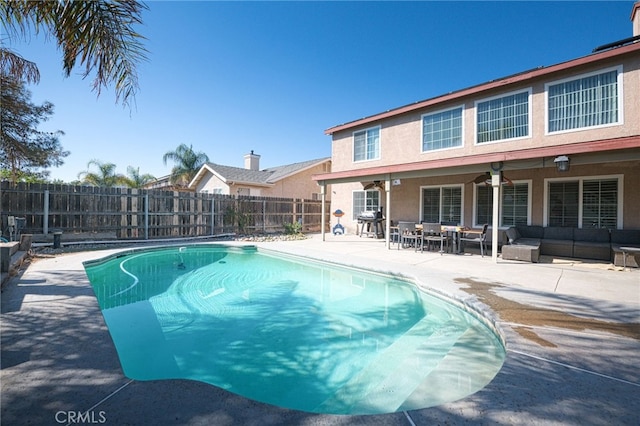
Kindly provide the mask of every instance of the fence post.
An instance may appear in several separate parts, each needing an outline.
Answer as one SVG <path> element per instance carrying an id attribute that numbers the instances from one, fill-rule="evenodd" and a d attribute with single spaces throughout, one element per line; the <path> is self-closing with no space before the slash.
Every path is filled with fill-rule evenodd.
<path id="1" fill-rule="evenodd" d="M 48 235 L 48 227 L 49 205 L 49 191 L 48 189 L 44 191 L 44 199 L 43 226 L 43 233 L 45 236 Z"/>
<path id="2" fill-rule="evenodd" d="M 263 215 L 262 213 L 263 219 L 262 217 L 263 225 L 263 233 L 266 233 L 266 200 L 263 200 L 262 203 L 262 209 Z"/>
<path id="3" fill-rule="evenodd" d="M 212 236 L 215 235 L 215 197 L 212 197 L 211 202 L 211 234 Z"/>
<path id="4" fill-rule="evenodd" d="M 293 226 L 296 222 L 297 212 L 297 198 L 293 198 L 292 201 L 292 219 L 291 223 Z"/>
<path id="5" fill-rule="evenodd" d="M 145 239 L 149 239 L 149 196 L 148 191 L 146 194 L 145 192 L 144 203 L 145 204 L 144 208 L 145 220 L 144 218 L 145 235 Z"/>

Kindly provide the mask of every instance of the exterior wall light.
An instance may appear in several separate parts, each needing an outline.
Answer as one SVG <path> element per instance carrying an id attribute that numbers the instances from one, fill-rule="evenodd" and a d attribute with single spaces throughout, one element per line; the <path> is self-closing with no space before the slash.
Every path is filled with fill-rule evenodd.
<path id="1" fill-rule="evenodd" d="M 554 163 L 556 164 L 557 170 L 559 172 L 564 172 L 569 171 L 570 166 L 569 163 L 569 157 L 565 155 L 560 155 L 562 156 L 559 156 L 554 159 Z"/>

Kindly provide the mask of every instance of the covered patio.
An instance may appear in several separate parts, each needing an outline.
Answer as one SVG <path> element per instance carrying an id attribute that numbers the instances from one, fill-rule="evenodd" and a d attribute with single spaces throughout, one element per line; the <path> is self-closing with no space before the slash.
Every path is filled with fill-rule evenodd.
<path id="1" fill-rule="evenodd" d="M 345 207 L 351 191 L 366 188 L 380 191 L 380 205 L 385 217 L 385 241 L 389 248 L 392 224 L 402 220 L 423 222 L 428 214 L 428 198 L 424 195 L 427 188 L 456 187 L 460 198 L 459 209 L 449 217 L 440 209 L 439 222 L 456 221 L 459 225 L 478 230 L 487 222 L 489 226 L 488 242 L 491 246 L 491 259 L 496 263 L 500 247 L 504 241 L 503 232 L 516 223 L 530 225 L 553 226 L 549 188 L 549 184 L 571 180 L 580 181 L 605 178 L 617 181 L 619 196 L 615 218 L 617 228 L 640 228 L 637 217 L 632 211 L 640 204 L 640 197 L 631 188 L 640 176 L 640 137 L 635 136 L 602 141 L 585 142 L 555 147 L 540 147 L 500 153 L 485 154 L 339 171 L 313 176 L 320 186 L 323 198 L 331 190 L 332 210 L 338 209 L 357 216 L 358 212 L 349 212 Z M 524 188 L 525 205 L 516 207 L 526 211 L 519 216 L 505 219 L 504 192 L 506 186 L 513 186 L 514 182 Z M 481 195 L 490 201 L 484 213 L 478 206 Z M 581 218 L 574 226 L 588 228 L 594 226 Z M 341 224 L 348 227 L 348 218 L 344 217 Z M 481 193 L 477 187 L 487 187 Z M 321 229 L 331 229 L 324 223 Z"/>

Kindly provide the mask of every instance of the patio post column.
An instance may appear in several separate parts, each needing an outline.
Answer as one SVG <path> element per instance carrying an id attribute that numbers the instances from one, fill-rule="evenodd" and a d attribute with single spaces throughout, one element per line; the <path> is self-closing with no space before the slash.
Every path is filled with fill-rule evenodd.
<path id="1" fill-rule="evenodd" d="M 493 200 L 492 221 L 492 261 L 497 264 L 498 244 L 499 211 L 500 193 L 500 188 L 502 177 L 501 172 L 493 172 L 492 175 Z"/>
<path id="2" fill-rule="evenodd" d="M 390 248 L 390 231 L 391 225 L 390 227 L 391 207 L 391 180 L 390 175 L 387 175 L 385 182 L 386 203 L 385 222 L 385 244 L 388 250 Z"/>
<path id="3" fill-rule="evenodd" d="M 324 181 L 320 181 L 322 182 L 319 182 L 321 191 L 321 230 L 322 240 L 324 243 L 325 239 L 326 216 L 326 209 L 325 205 L 326 195 L 326 185 Z"/>

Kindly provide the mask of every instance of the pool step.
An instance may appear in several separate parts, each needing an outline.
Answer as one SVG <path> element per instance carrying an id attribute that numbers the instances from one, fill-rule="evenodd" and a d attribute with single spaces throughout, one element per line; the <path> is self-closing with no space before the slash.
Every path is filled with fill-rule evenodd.
<path id="1" fill-rule="evenodd" d="M 492 380 L 500 369 L 501 363 L 496 364 L 496 359 L 499 359 L 500 355 L 484 346 L 478 344 L 476 331 L 470 328 L 466 333 L 461 336 L 456 344 L 455 351 L 450 351 L 448 355 L 443 357 L 437 368 L 422 381 L 405 400 L 403 404 L 397 408 L 397 411 L 415 409 L 415 407 L 424 407 L 426 402 L 432 406 L 456 400 L 476 392 Z"/>
<path id="2" fill-rule="evenodd" d="M 115 308 L 103 310 L 103 315 L 117 350 L 123 370 L 127 377 L 137 380 L 153 380 L 161 378 L 172 378 L 181 377 L 179 368 L 171 348 L 167 344 L 161 325 L 151 303 L 147 301 L 141 301 Z"/>
<path id="3" fill-rule="evenodd" d="M 315 411 L 341 413 L 358 412 L 356 413 L 379 412 L 377 407 L 384 407 L 384 410 L 392 411 L 401 405 L 437 366 L 467 329 L 445 324 L 434 331 L 431 318 L 426 317 L 386 349 L 355 376 L 334 393 L 334 395 L 319 405 Z M 405 374 L 408 370 L 412 374 Z M 399 371 L 405 373 L 395 374 Z"/>

